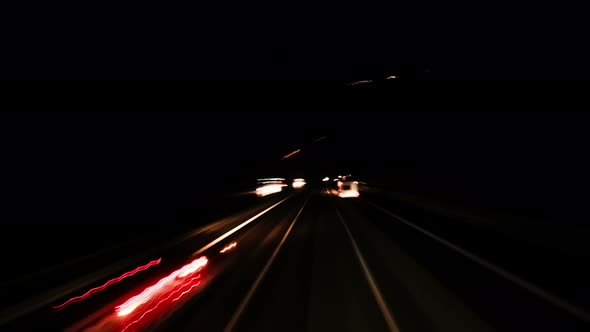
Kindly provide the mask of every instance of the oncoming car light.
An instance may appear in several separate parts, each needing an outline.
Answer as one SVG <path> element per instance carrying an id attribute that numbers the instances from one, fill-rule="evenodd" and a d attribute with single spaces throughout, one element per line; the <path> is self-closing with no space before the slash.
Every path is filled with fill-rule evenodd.
<path id="1" fill-rule="evenodd" d="M 284 178 L 263 178 L 257 179 L 257 183 L 256 194 L 259 196 L 266 196 L 275 193 L 281 192 L 283 188 L 287 186 Z"/>
<path id="2" fill-rule="evenodd" d="M 294 179 L 292 185 L 293 188 L 298 189 L 304 187 L 306 183 L 304 179 L 300 178 L 296 178 L 298 179 Z"/>
<path id="3" fill-rule="evenodd" d="M 257 188 L 256 191 L 257 195 L 261 196 L 265 196 L 270 194 L 277 193 L 282 191 L 282 188 L 286 185 L 278 184 L 268 184 Z"/>
<path id="4" fill-rule="evenodd" d="M 346 198 L 355 197 L 359 197 L 360 195 L 358 189 L 358 182 L 356 181 L 339 181 L 337 184 L 338 188 L 337 192 L 339 197 Z"/>

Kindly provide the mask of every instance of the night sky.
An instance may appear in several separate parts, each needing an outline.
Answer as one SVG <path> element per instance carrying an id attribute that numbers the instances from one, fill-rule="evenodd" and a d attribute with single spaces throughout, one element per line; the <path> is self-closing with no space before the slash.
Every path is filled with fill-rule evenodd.
<path id="1" fill-rule="evenodd" d="M 56 202 L 62 203 L 75 201 L 80 204 L 94 205 L 101 202 L 109 206 L 142 206 L 161 199 L 168 200 L 189 195 L 205 195 L 211 190 L 242 190 L 253 186 L 257 177 L 276 170 L 282 156 L 317 137 L 312 131 L 296 129 L 292 124 L 300 120 L 273 117 L 263 113 L 249 114 L 226 112 L 210 113 L 184 112 L 82 112 L 32 113 L 10 113 L 4 116 L 3 126 L 6 185 L 9 200 L 24 207 L 34 204 L 51 205 Z"/>
<path id="2" fill-rule="evenodd" d="M 40 4 L 29 6 L 24 3 L 15 3 L 4 11 L 11 14 L 6 21 L 2 75 L 9 78 L 90 79 L 179 78 L 201 80 L 249 80 L 253 79 L 308 80 L 340 80 L 379 79 L 394 74 L 407 78 L 482 78 L 486 79 L 525 78 L 584 78 L 588 73 L 587 53 L 582 42 L 586 28 L 581 10 L 537 3 L 438 2 L 424 1 L 352 3 L 328 2 L 266 3 L 240 2 L 178 3 L 174 4 L 121 2 Z"/>

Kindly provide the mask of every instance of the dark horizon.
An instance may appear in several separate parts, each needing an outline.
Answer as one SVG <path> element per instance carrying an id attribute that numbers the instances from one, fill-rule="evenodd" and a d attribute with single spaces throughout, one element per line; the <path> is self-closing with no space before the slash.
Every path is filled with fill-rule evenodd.
<path id="1" fill-rule="evenodd" d="M 149 113 L 82 113 L 47 114 L 23 113 L 5 118 L 6 160 L 8 201 L 27 204 L 34 202 L 46 206 L 70 200 L 82 205 L 103 202 L 108 205 L 128 207 L 190 195 L 201 195 L 203 191 L 230 190 L 255 186 L 255 178 L 266 176 L 310 177 L 316 180 L 349 170 L 372 181 L 399 186 L 400 190 L 431 195 L 456 196 L 463 200 L 478 197 L 488 197 L 508 206 L 536 209 L 540 202 L 542 207 L 571 215 L 581 207 L 580 187 L 589 180 L 584 171 L 586 164 L 582 154 L 585 138 L 583 121 L 575 114 L 547 113 L 445 113 L 421 112 L 380 115 L 376 113 L 331 113 L 300 115 L 293 113 L 231 113 L 203 114 L 195 112 Z M 298 149 L 302 151 L 283 161 L 283 156 Z"/>

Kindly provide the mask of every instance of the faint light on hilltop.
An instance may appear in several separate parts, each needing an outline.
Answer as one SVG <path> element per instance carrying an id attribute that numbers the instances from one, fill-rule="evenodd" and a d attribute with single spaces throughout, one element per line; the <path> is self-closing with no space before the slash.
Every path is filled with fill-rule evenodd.
<path id="1" fill-rule="evenodd" d="M 302 150 L 300 149 L 298 149 L 286 155 L 281 158 L 283 160 L 289 158 L 298 153 Z"/>

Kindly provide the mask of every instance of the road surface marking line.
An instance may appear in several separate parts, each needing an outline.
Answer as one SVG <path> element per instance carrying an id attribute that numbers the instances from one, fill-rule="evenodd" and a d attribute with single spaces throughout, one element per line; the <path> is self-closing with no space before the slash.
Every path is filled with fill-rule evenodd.
<path id="1" fill-rule="evenodd" d="M 236 311 L 226 326 L 223 332 L 231 332 L 234 328 L 239 319 L 246 307 L 259 285 L 262 281 L 286 240 L 290 233 L 293 227 L 301 214 L 309 199 L 308 197 L 295 217 L 278 245 L 268 261 L 248 292 L 238 307 Z"/>
<path id="2" fill-rule="evenodd" d="M 114 268 L 113 265 L 121 266 L 123 261 L 127 262 L 135 260 L 129 259 L 121 260 L 115 263 L 105 267 L 98 272 L 107 270 L 112 272 L 105 272 L 100 274 L 96 271 L 75 280 L 69 284 L 61 287 L 57 290 L 53 289 L 31 299 L 20 302 L 13 307 L 17 308 L 10 312 L 6 311 L 0 313 L 0 326 L 42 307 L 48 305 L 73 292 L 81 289 L 99 281 L 104 278 L 104 274 L 112 274 L 122 268 Z M 288 199 L 296 194 L 292 194 L 284 199 L 251 218 L 198 251 L 193 256 L 197 255 L 233 233 Z M 192 235 L 185 237 L 184 235 L 178 239 L 188 240 Z M 163 244 L 164 247 L 169 247 L 173 242 Z M 150 255 L 138 255 L 132 258 L 139 258 Z M 156 252 L 154 247 L 148 253 Z M 75 284 L 78 286 L 70 286 L 70 284 Z M 129 243 L 122 243 L 124 245 Z"/>
<path id="3" fill-rule="evenodd" d="M 381 312 L 389 329 L 389 331 L 394 332 L 399 332 L 399 329 L 387 304 L 384 299 L 380 290 L 369 269 L 367 264 L 362 255 L 359 249 L 355 240 L 352 235 L 341 214 L 337 208 L 336 209 L 337 214 L 352 244 L 355 253 L 358 259 L 363 270 L 365 276 Z"/>
<path id="4" fill-rule="evenodd" d="M 198 255 L 229 236 L 258 218 L 290 198 L 294 196 L 294 194 L 292 194 L 277 203 L 266 209 L 254 216 L 222 235 L 194 253 L 193 252 L 193 257 Z"/>
<path id="5" fill-rule="evenodd" d="M 586 322 L 590 322 L 590 313 L 552 294 L 529 282 L 524 280 L 519 277 L 484 259 L 434 234 L 386 209 L 379 206 L 372 202 L 364 200 L 386 214 L 392 217 L 452 250 L 460 254 L 474 262 L 521 287 L 533 294 L 566 311 L 580 319 Z"/>

